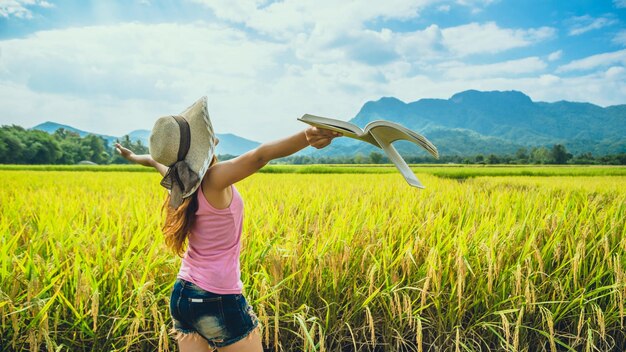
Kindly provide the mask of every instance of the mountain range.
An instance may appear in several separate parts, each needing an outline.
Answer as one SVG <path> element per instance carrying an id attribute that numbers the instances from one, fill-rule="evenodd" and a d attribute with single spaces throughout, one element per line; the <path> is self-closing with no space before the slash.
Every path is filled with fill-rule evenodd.
<path id="1" fill-rule="evenodd" d="M 524 93 L 517 91 L 493 91 L 485 92 L 469 90 L 454 95 L 449 99 L 422 99 L 414 102 L 406 103 L 392 97 L 385 97 L 375 101 L 367 102 L 350 122 L 362 128 L 368 123 L 380 119 L 394 121 L 422 134 L 437 146 L 441 155 L 511 154 L 521 147 L 550 146 L 561 143 L 572 153 L 590 152 L 597 155 L 626 153 L 626 105 L 611 106 L 604 108 L 593 104 L 563 101 L 551 103 L 533 101 Z M 340 139 L 315 154 L 330 155 L 362 153 L 366 155 L 377 148 L 349 139 Z M 394 144 L 402 154 L 428 155 L 411 143 L 401 141 Z"/>
<path id="2" fill-rule="evenodd" d="M 367 102 L 350 122 L 362 128 L 368 123 L 378 119 L 384 119 L 399 123 L 422 134 L 437 146 L 441 155 L 511 154 L 523 147 L 548 146 L 561 143 L 573 154 L 590 152 L 596 155 L 626 153 L 626 105 L 603 107 L 588 103 L 561 101 L 552 103 L 532 101 L 530 97 L 519 91 L 487 91 L 468 90 L 454 95 L 448 99 L 422 99 L 408 103 L 393 97 L 384 97 L 376 101 Z M 369 144 L 346 138 L 338 138 L 329 147 L 319 150 L 308 148 L 301 153 L 313 156 L 329 156 L 365 154 L 378 150 Z M 260 143 L 230 134 L 219 134 L 218 154 L 238 155 L 256 147 Z M 402 155 L 427 155 L 424 151 L 409 142 L 399 141 L 394 143 Z M 68 126 L 47 122 L 34 127 L 51 133 L 61 127 L 84 135 L 88 133 Z M 150 130 L 136 130 L 128 134 L 132 140 L 140 140 L 147 146 Z M 118 137 L 101 135 L 111 143 Z"/>
<path id="3" fill-rule="evenodd" d="M 220 141 L 216 149 L 217 154 L 224 154 L 239 155 L 244 153 L 249 150 L 256 148 L 260 143 L 237 136 L 233 134 L 228 133 L 226 134 L 216 134 Z M 31 128 L 51 133 L 60 128 L 77 133 L 82 137 L 91 133 L 99 136 L 105 139 L 110 147 L 117 139 L 122 141 L 122 137 L 111 136 L 88 132 L 66 125 L 48 121 Z M 145 147 L 149 145 L 150 130 L 135 130 L 128 133 L 129 139 L 135 142 L 140 141 Z"/>

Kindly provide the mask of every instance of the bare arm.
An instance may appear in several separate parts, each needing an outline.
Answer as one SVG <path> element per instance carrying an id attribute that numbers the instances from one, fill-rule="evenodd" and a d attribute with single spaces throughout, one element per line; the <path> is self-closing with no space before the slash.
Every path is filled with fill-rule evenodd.
<path id="1" fill-rule="evenodd" d="M 253 174 L 272 160 L 290 155 L 310 145 L 320 149 L 330 144 L 333 138 L 341 135 L 339 133 L 324 129 L 314 127 L 310 127 L 305 130 L 291 136 L 281 139 L 263 144 L 255 149 L 248 152 L 233 159 L 218 163 L 211 167 L 207 175 L 208 186 L 212 189 L 219 190 L 223 189 Z"/>
<path id="2" fill-rule="evenodd" d="M 149 154 L 138 155 L 134 154 L 131 150 L 122 146 L 118 142 L 115 145 L 116 150 L 121 156 L 130 161 L 144 166 L 154 167 L 163 177 L 166 173 L 169 168 L 153 160 Z"/>

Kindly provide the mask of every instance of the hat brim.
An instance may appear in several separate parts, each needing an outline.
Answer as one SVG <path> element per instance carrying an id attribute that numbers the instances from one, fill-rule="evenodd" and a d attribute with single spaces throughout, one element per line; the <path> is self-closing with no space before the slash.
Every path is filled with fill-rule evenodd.
<path id="1" fill-rule="evenodd" d="M 181 196 L 185 198 L 193 194 L 200 185 L 202 180 L 208 169 L 211 161 L 214 155 L 215 147 L 215 136 L 208 112 L 207 96 L 203 96 L 180 114 L 189 123 L 190 129 L 190 147 L 185 159 L 190 168 L 199 175 L 199 181 L 187 192 Z"/>

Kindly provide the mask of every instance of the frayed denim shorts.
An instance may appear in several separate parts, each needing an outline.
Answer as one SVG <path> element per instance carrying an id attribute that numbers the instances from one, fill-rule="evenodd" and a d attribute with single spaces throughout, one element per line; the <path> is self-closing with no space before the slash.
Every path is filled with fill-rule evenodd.
<path id="1" fill-rule="evenodd" d="M 170 299 L 170 308 L 175 330 L 183 334 L 196 333 L 206 339 L 211 347 L 224 347 L 239 341 L 249 335 L 258 325 L 258 320 L 251 307 L 242 294 L 218 294 L 207 291 L 190 282 L 177 278 Z"/>

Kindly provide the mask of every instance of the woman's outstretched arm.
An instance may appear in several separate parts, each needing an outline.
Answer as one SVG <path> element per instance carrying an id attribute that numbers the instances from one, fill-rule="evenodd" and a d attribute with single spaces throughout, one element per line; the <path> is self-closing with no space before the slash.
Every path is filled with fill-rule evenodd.
<path id="1" fill-rule="evenodd" d="M 310 127 L 305 130 L 288 137 L 274 141 L 265 143 L 253 150 L 230 160 L 219 162 L 210 168 L 206 176 L 210 188 L 217 190 L 223 189 L 253 174 L 272 160 L 290 155 L 310 145 L 318 149 L 325 147 L 331 143 L 332 139 L 341 135 L 336 132 L 324 129 L 314 127 Z"/>
<path id="2" fill-rule="evenodd" d="M 115 147 L 116 151 L 123 157 L 128 160 L 135 163 L 145 166 L 153 167 L 163 176 L 165 175 L 168 169 L 166 166 L 159 163 L 153 160 L 149 154 L 139 155 L 134 154 L 130 149 L 124 147 L 120 144 L 116 142 Z"/>

